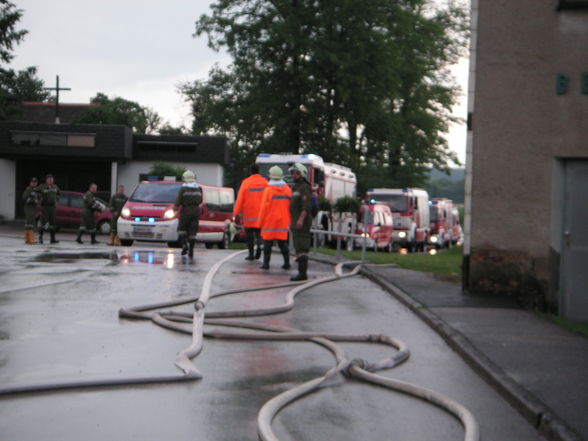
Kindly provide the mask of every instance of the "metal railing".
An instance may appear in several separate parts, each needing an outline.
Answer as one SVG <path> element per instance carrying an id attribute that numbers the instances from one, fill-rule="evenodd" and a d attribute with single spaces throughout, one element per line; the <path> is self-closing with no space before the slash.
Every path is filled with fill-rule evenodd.
<path id="1" fill-rule="evenodd" d="M 346 237 L 352 240 L 357 238 L 362 239 L 361 254 L 361 262 L 364 263 L 366 254 L 367 242 L 367 225 L 364 223 L 363 234 L 344 233 L 344 232 L 319 229 L 311 229 L 310 231 L 313 236 L 313 252 L 316 253 L 318 248 L 319 240 L 321 236 L 325 239 L 324 242 L 325 244 L 327 236 L 336 236 L 336 248 L 337 252 L 336 257 L 339 261 L 342 257 L 342 250 L 341 248 L 342 238 Z"/>

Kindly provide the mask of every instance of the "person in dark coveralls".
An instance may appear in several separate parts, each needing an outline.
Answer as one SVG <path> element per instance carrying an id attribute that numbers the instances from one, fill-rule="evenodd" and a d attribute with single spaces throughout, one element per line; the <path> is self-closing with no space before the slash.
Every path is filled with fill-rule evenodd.
<path id="1" fill-rule="evenodd" d="M 240 215 L 242 220 L 246 235 L 247 246 L 249 253 L 245 260 L 252 260 L 259 259 L 262 253 L 260 231 L 260 223 L 259 214 L 261 201 L 264 189 L 267 185 L 267 180 L 259 174 L 259 167 L 257 163 L 250 166 L 250 176 L 242 181 L 234 208 L 233 215 Z M 257 244 L 257 247 L 254 255 L 254 249 Z"/>
<path id="2" fill-rule="evenodd" d="M 39 243 L 43 244 L 43 235 L 44 231 L 48 231 L 51 237 L 50 241 L 52 244 L 60 242 L 55 238 L 56 228 L 56 205 L 60 192 L 59 187 L 54 182 L 54 178 L 52 174 L 47 174 L 45 183 L 39 186 L 40 199 L 41 205 L 41 222 L 39 226 Z"/>
<path id="3" fill-rule="evenodd" d="M 96 224 L 94 214 L 94 212 L 102 210 L 100 204 L 95 196 L 97 189 L 97 185 L 93 183 L 89 185 L 89 189 L 85 194 L 83 200 L 83 205 L 81 213 L 81 221 L 78 234 L 76 240 L 79 244 L 83 244 L 82 235 L 84 232 L 88 232 L 91 237 L 91 244 L 99 243 L 96 239 Z"/>
<path id="4" fill-rule="evenodd" d="M 40 199 L 40 195 L 38 185 L 37 177 L 32 177 L 28 186 L 23 193 L 23 197 L 25 218 L 25 227 L 24 225 L 25 241 L 26 244 L 36 244 L 35 235 L 35 218 L 36 206 Z"/>
<path id="5" fill-rule="evenodd" d="M 125 188 L 124 185 L 119 185 L 117 188 L 117 192 L 111 196 L 109 203 L 109 209 L 112 214 L 112 218 L 110 224 L 110 230 L 109 241 L 106 245 L 113 246 L 121 246 L 121 243 L 117 233 L 117 222 L 120 216 L 122 209 L 124 205 L 128 199 L 124 192 Z"/>
<path id="6" fill-rule="evenodd" d="M 200 210 L 199 206 L 202 201 L 202 189 L 195 181 L 195 174 L 188 169 L 182 176 L 183 184 L 177 196 L 174 207 L 177 212 L 181 206 L 181 211 L 177 230 L 180 242 L 182 246 L 182 255 L 188 254 L 190 258 L 193 258 L 193 253 L 196 236 L 198 229 Z"/>
<path id="7" fill-rule="evenodd" d="M 292 197 L 290 205 L 291 221 L 290 230 L 292 234 L 294 248 L 298 265 L 298 274 L 289 279 L 293 281 L 307 280 L 308 256 L 311 244 L 311 237 L 310 230 L 312 225 L 311 206 L 311 190 L 310 185 L 306 179 L 307 175 L 307 169 L 302 163 L 295 163 L 289 170 L 293 179 Z"/>

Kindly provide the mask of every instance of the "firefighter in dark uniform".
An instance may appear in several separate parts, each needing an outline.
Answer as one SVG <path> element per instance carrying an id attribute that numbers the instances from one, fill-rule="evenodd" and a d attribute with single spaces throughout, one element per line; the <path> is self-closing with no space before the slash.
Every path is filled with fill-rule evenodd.
<path id="1" fill-rule="evenodd" d="M 46 182 L 39 186 L 40 199 L 41 205 L 41 222 L 39 226 L 39 243 L 43 244 L 43 235 L 44 231 L 48 231 L 50 233 L 51 243 L 58 243 L 55 237 L 56 227 L 56 206 L 60 192 L 59 187 L 55 184 L 53 175 L 49 174 L 46 177 Z"/>
<path id="2" fill-rule="evenodd" d="M 121 243 L 117 233 L 117 222 L 120 216 L 122 209 L 128 198 L 124 193 L 124 185 L 119 185 L 115 194 L 111 196 L 109 203 L 109 209 L 112 214 L 112 218 L 110 224 L 110 229 L 109 242 L 106 244 L 110 246 L 114 245 L 117 246 L 121 246 Z"/>
<path id="3" fill-rule="evenodd" d="M 182 246 L 182 255 L 188 254 L 190 258 L 193 258 L 193 253 L 198 227 L 200 212 L 199 206 L 203 200 L 201 187 L 195 181 L 195 174 L 188 170 L 181 176 L 184 182 L 177 196 L 174 206 L 174 210 L 181 210 L 177 231 L 178 231 L 179 240 Z"/>
<path id="4" fill-rule="evenodd" d="M 307 175 L 307 169 L 302 163 L 295 163 L 289 170 L 293 179 L 292 195 L 290 204 L 291 222 L 290 230 L 291 230 L 298 268 L 298 274 L 291 277 L 291 281 L 307 280 L 308 256 L 311 244 L 311 235 L 310 231 L 312 224 L 312 219 L 311 210 L 312 206 L 310 185 L 306 179 Z"/>
<path id="5" fill-rule="evenodd" d="M 23 197 L 25 217 L 25 244 L 36 244 L 35 235 L 35 227 L 36 221 L 35 217 L 36 213 L 36 207 L 40 199 L 40 196 L 37 178 L 32 176 L 29 186 L 28 186 L 23 193 Z"/>
<path id="6" fill-rule="evenodd" d="M 93 183 L 89 185 L 89 190 L 84 194 L 83 201 L 83 206 L 81 212 L 81 220 L 78 235 L 75 241 L 83 245 L 82 236 L 83 232 L 88 232 L 91 237 L 91 244 L 99 243 L 96 239 L 96 225 L 94 213 L 101 210 L 101 205 L 95 196 L 97 189 L 97 185 Z"/>

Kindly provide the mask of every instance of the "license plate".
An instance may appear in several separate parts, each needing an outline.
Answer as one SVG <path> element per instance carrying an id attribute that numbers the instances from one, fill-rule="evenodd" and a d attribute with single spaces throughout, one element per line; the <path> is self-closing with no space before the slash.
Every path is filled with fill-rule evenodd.
<path id="1" fill-rule="evenodd" d="M 151 233 L 152 231 L 152 227 L 146 226 L 133 226 L 133 233 L 142 234 L 147 233 Z"/>

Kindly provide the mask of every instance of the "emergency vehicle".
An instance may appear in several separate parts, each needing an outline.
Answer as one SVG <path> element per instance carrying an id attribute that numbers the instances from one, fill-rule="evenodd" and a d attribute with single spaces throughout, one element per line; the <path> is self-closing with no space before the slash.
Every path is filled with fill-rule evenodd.
<path id="1" fill-rule="evenodd" d="M 368 189 L 366 196 L 368 201 L 376 201 L 386 203 L 392 211 L 394 232 L 394 247 L 406 248 L 410 251 L 415 251 L 419 249 L 424 250 L 429 234 L 429 199 L 428 194 L 425 190 L 417 188 L 389 189 L 385 188 Z"/>
<path id="2" fill-rule="evenodd" d="M 366 244 L 366 248 L 370 248 L 376 251 L 381 250 L 391 252 L 393 248 L 394 235 L 392 214 L 387 204 L 378 202 L 372 202 L 368 204 L 363 204 L 360 208 L 357 225 L 356 234 L 363 236 L 360 238 L 355 238 L 355 246 L 359 248 L 363 247 L 364 239 Z"/>
<path id="3" fill-rule="evenodd" d="M 430 233 L 428 239 L 428 244 L 437 248 L 451 247 L 452 242 L 453 214 L 452 215 L 453 204 L 451 200 L 442 198 L 437 198 L 430 201 L 429 202 Z"/>
<path id="4" fill-rule="evenodd" d="M 350 168 L 341 165 L 330 163 L 325 163 L 320 156 L 313 154 L 272 154 L 262 153 L 257 156 L 256 161 L 260 168 L 260 172 L 264 177 L 268 176 L 270 168 L 277 165 L 284 171 L 284 180 L 291 185 L 292 181 L 289 170 L 290 166 L 298 162 L 302 164 L 307 168 L 308 174 L 307 178 L 317 197 L 324 197 L 333 207 L 338 198 L 347 196 L 355 199 L 357 182 L 356 177 Z M 356 226 L 356 213 L 339 213 L 335 214 L 330 211 L 319 209 L 314 221 L 314 228 L 330 231 L 338 231 L 348 233 L 354 233 Z M 335 239 L 335 235 L 325 235 L 320 239 L 329 241 Z M 353 246 L 353 240 L 348 240 L 348 248 Z"/>
<path id="5" fill-rule="evenodd" d="M 178 193 L 183 183 L 175 177 L 153 177 L 139 183 L 125 204 L 117 223 L 118 233 L 122 245 L 130 246 L 135 240 L 157 242 L 167 242 L 169 247 L 179 247 L 177 228 L 180 212 L 174 210 L 174 204 Z M 234 189 L 230 188 L 209 186 L 199 184 L 203 192 L 203 201 L 200 207 L 200 215 L 198 232 L 196 238 L 196 242 L 203 242 L 207 248 L 211 248 L 215 243 L 220 248 L 227 248 L 232 240 L 236 230 L 233 224 Z"/>

